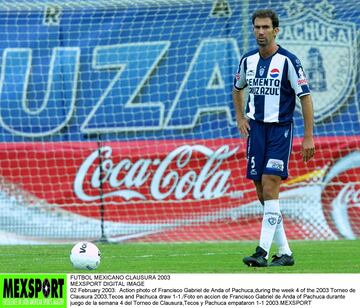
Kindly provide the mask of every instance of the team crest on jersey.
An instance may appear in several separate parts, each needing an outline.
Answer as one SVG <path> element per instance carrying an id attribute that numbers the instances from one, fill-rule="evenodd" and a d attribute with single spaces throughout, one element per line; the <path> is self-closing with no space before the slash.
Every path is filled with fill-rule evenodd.
<path id="1" fill-rule="evenodd" d="M 281 30 L 278 36 L 278 43 L 296 55 L 301 61 L 297 60 L 295 64 L 300 77 L 298 83 L 301 85 L 309 84 L 314 102 L 314 113 L 315 121 L 319 122 L 330 116 L 334 113 L 354 95 L 355 87 L 355 78 L 357 65 L 356 50 L 356 27 L 355 23 L 345 22 L 329 18 L 327 13 L 310 9 L 302 10 L 293 11 L 292 16 L 281 21 Z M 289 4 L 297 4 L 291 0 Z"/>
<path id="2" fill-rule="evenodd" d="M 261 78 L 264 74 L 266 67 L 264 66 L 260 66 L 259 73 L 259 74 Z"/>

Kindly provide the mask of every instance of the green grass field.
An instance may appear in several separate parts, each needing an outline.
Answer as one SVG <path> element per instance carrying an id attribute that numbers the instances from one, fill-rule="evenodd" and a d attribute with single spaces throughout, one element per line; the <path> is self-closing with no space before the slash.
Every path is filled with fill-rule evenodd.
<path id="1" fill-rule="evenodd" d="M 242 258 L 253 253 L 256 243 L 252 242 L 182 243 L 170 244 L 139 244 L 135 243 L 117 244 L 98 244 L 102 254 L 102 259 L 100 267 L 91 273 L 101 272 L 122 273 L 360 273 L 360 240 L 352 241 L 294 241 L 290 243 L 294 254 L 296 263 L 294 267 L 272 268 L 249 268 L 243 264 Z M 69 261 L 69 255 L 72 245 L 61 245 L 27 246 L 18 246 L 0 246 L 0 257 L 1 273 L 70 273 L 83 271 L 73 269 Z"/>

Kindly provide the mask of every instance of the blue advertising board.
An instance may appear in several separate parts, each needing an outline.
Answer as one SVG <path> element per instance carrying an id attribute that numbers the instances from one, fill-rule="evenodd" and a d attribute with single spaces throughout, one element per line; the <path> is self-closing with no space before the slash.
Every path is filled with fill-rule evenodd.
<path id="1" fill-rule="evenodd" d="M 231 95 L 233 80 L 241 55 L 257 46 L 252 36 L 251 11 L 268 5 L 267 0 L 245 5 L 246 1 L 195 1 L 191 4 L 169 2 L 166 6 L 144 6 L 103 8 L 94 6 L 70 8 L 63 5 L 69 2 L 64 0 L 55 9 L 45 1 L 43 9 L 24 10 L 15 8 L 0 11 L 0 56 L 1 70 L 0 93 L 0 142 L 33 141 L 78 141 L 102 138 L 106 140 L 142 140 L 238 138 Z M 359 135 L 359 90 L 356 33 L 360 23 L 358 8 L 353 1 L 341 4 L 341 15 L 335 13 L 340 4 L 324 1 L 330 6 L 321 8 L 316 1 L 311 1 L 299 11 L 294 6 L 302 4 L 291 0 L 275 7 L 281 19 L 279 43 L 297 54 L 302 61 L 313 91 L 317 136 Z M 303 127 L 300 110 L 295 113 L 295 136 L 302 136 Z"/>

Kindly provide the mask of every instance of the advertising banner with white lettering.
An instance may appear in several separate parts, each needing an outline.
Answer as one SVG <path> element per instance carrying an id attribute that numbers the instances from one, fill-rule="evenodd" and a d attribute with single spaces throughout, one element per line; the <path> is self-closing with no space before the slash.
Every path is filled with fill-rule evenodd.
<path id="1" fill-rule="evenodd" d="M 245 140 L 226 139 L 217 141 L 201 140 L 182 142 L 157 142 L 155 147 L 151 141 L 135 142 L 106 142 L 99 147 L 94 143 L 17 143 L 1 145 L 0 158 L 0 170 L 3 192 L 9 202 L 1 204 L 1 212 L 9 218 L 1 225 L 8 242 L 10 235 L 29 241 L 52 241 L 68 239 L 96 238 L 100 237 L 100 224 L 103 219 L 107 238 L 114 241 L 131 240 L 151 241 L 194 240 L 225 240 L 256 239 L 262 211 L 251 182 L 243 177 L 246 167 Z M 288 234 L 291 239 L 329 239 L 344 238 L 353 239 L 360 236 L 359 204 L 360 198 L 359 174 L 360 162 L 360 138 L 317 138 L 319 155 L 309 164 L 302 163 L 300 156 L 300 139 L 295 140 L 290 170 L 294 170 L 288 181 L 284 182 L 281 198 L 284 219 L 288 221 Z M 45 224 L 52 224 L 51 230 L 39 227 Z M 72 226 L 80 224 L 81 228 L 76 229 Z M 31 160 L 30 166 L 23 168 Z"/>

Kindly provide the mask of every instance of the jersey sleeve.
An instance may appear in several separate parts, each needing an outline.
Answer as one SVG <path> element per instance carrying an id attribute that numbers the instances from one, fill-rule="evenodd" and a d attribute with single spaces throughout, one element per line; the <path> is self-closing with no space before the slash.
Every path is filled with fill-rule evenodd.
<path id="1" fill-rule="evenodd" d="M 296 58 L 292 59 L 288 59 L 288 79 L 297 96 L 300 97 L 304 95 L 306 95 L 310 93 L 310 91 L 307 79 L 302 66 L 300 60 Z"/>
<path id="2" fill-rule="evenodd" d="M 245 58 L 242 58 L 239 65 L 237 72 L 235 75 L 234 82 L 234 88 L 238 90 L 242 90 L 243 89 L 247 86 L 246 79 L 246 62 Z"/>

